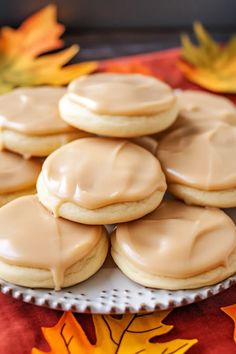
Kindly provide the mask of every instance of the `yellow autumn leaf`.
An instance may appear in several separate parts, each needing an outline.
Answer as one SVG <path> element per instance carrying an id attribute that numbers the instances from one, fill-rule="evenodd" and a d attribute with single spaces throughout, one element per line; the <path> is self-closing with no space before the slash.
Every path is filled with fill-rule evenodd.
<path id="1" fill-rule="evenodd" d="M 194 31 L 199 43 L 198 46 L 192 43 L 189 37 L 185 34 L 181 36 L 182 47 L 181 54 L 184 61 L 179 62 L 178 65 L 183 74 L 191 81 L 207 89 L 215 92 L 230 93 L 236 93 L 236 36 L 233 36 L 225 46 L 220 46 L 207 32 L 199 22 L 194 24 Z"/>
<path id="2" fill-rule="evenodd" d="M 52 85 L 64 85 L 76 77 L 94 71 L 97 66 L 96 62 L 87 62 L 64 66 L 79 52 L 79 45 L 74 45 L 61 51 L 50 54 L 45 54 L 46 52 L 61 48 L 63 46 L 63 42 L 60 37 L 66 28 L 57 22 L 55 5 L 49 5 L 27 19 L 22 24 L 18 29 L 14 29 L 7 27 L 2 28 L 0 32 L 0 93 L 4 93 L 18 86 L 27 86 L 47 84 Z"/>
<path id="3" fill-rule="evenodd" d="M 47 354 L 104 354 L 133 354 L 137 353 L 156 354 L 169 354 L 174 353 L 179 354 L 183 354 L 197 342 L 196 338 L 191 340 L 177 339 L 163 343 L 151 343 L 149 339 L 168 333 L 173 327 L 162 322 L 168 314 L 168 310 L 162 312 L 139 315 L 126 315 L 117 317 L 100 315 L 94 315 L 93 319 L 96 335 L 96 344 L 92 345 L 88 340 L 80 325 L 70 311 L 66 312 L 55 327 L 42 329 L 44 336 L 52 350 Z M 32 354 L 45 354 L 47 353 L 33 347 Z"/>

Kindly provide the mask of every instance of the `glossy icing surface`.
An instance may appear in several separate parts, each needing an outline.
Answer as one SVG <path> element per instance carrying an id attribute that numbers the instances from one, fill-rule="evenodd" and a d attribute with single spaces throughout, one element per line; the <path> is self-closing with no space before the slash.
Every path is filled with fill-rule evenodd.
<path id="1" fill-rule="evenodd" d="M 35 186 L 38 176 L 41 170 L 42 163 L 38 160 L 34 159 L 27 160 L 23 158 L 19 155 L 6 151 L 0 151 L 0 192 L 1 194 L 14 192 L 23 190 Z"/>
<path id="2" fill-rule="evenodd" d="M 201 120 L 204 121 L 215 120 L 227 122 L 236 124 L 236 108 L 234 104 L 228 99 L 222 96 L 208 93 L 207 92 L 190 90 L 183 90 L 177 94 L 177 101 L 179 105 L 180 110 L 179 117 L 176 123 L 179 124 L 193 124 Z"/>
<path id="3" fill-rule="evenodd" d="M 182 203 L 174 201 L 164 201 L 155 211 L 141 219 L 128 223 L 118 224 L 116 232 L 115 241 L 123 255 L 140 269 L 151 274 L 176 278 L 185 278 L 197 275 L 213 269 L 221 265 L 227 266 L 227 262 L 229 257 L 235 249 L 236 245 L 236 229 L 232 220 L 222 210 L 211 208 L 205 208 L 188 206 Z"/>
<path id="4" fill-rule="evenodd" d="M 0 129 L 9 129 L 28 135 L 47 135 L 59 133 L 63 133 L 75 131 L 75 129 L 70 126 L 61 119 L 59 114 L 58 105 L 59 100 L 67 90 L 61 87 L 55 87 L 43 86 L 45 87 L 18 88 L 10 92 L 0 96 Z"/>
<path id="5" fill-rule="evenodd" d="M 27 196 L 16 199 L 4 206 L 0 210 L 0 259 L 6 263 L 18 266 L 51 270 L 54 281 L 55 287 L 58 291 L 63 283 L 64 275 L 65 271 L 71 266 L 86 257 L 96 245 L 100 239 L 102 234 L 102 226 L 89 226 L 73 222 L 60 218 L 56 218 L 41 205 L 36 196 Z"/>
<path id="6" fill-rule="evenodd" d="M 84 208 L 93 209 L 117 203 L 126 202 L 133 202 L 143 200 L 157 190 L 165 191 L 166 187 L 165 177 L 161 169 L 159 161 L 148 151 L 137 145 L 121 139 L 97 138 L 84 138 L 73 142 L 59 149 L 49 156 L 44 163 L 42 171 L 45 184 L 50 193 L 60 198 L 60 200 L 73 202 Z"/>
<path id="7" fill-rule="evenodd" d="M 234 157 L 236 153 L 236 126 L 221 122 L 209 122 L 192 126 L 188 126 L 177 129 L 165 136 L 159 143 L 157 155 L 167 176 L 167 180 L 171 183 L 177 183 L 204 190 L 222 190 L 236 188 L 236 160 Z"/>
<path id="8" fill-rule="evenodd" d="M 166 84 L 152 77 L 139 74 L 124 74 L 100 73 L 81 77 L 71 82 L 68 88 L 68 94 L 71 100 L 78 103 L 87 109 L 97 114 L 123 115 L 131 116 L 152 115 L 167 110 L 175 103 L 176 99 L 170 87 Z"/>

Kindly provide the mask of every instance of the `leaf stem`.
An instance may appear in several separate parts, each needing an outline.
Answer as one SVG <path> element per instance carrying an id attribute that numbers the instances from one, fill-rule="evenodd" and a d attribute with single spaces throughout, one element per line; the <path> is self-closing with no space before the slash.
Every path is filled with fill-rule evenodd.
<path id="1" fill-rule="evenodd" d="M 130 326 L 134 320 L 137 316 L 138 315 L 134 315 L 127 325 L 122 333 L 122 334 L 118 343 L 117 350 L 116 348 L 115 354 L 118 354 L 118 352 L 120 348 L 120 346 L 122 342 L 124 336 Z"/>

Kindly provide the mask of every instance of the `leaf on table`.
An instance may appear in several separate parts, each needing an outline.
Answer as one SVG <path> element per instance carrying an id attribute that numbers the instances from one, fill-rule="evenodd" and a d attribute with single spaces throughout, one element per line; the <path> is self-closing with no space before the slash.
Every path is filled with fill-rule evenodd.
<path id="1" fill-rule="evenodd" d="M 236 304 L 232 305 L 226 307 L 222 307 L 221 310 L 227 314 L 234 322 L 234 340 L 236 343 Z"/>
<path id="2" fill-rule="evenodd" d="M 92 345 L 87 338 L 79 323 L 72 314 L 71 312 L 65 312 L 59 322 L 55 327 L 42 329 L 44 336 L 50 346 L 51 350 L 48 354 L 102 354 L 106 353 L 113 354 L 137 354 L 141 353 L 154 354 L 170 354 L 174 353 L 179 354 L 184 354 L 198 341 L 195 339 L 190 340 L 178 339 L 162 343 L 155 342 L 155 343 L 150 342 L 150 339 L 168 333 L 173 327 L 162 322 L 168 314 L 168 311 L 161 311 L 163 312 L 139 315 L 126 315 L 118 317 L 98 315 L 94 315 L 93 319 L 96 335 L 96 344 Z M 33 347 L 32 354 L 47 354 Z"/>
<path id="3" fill-rule="evenodd" d="M 65 29 L 63 25 L 57 22 L 55 5 L 49 5 L 27 19 L 22 24 L 17 30 L 9 27 L 3 27 L 0 32 L 0 93 L 4 93 L 18 86 L 28 86 L 45 84 L 60 85 L 66 84 L 74 78 L 80 75 L 89 73 L 94 70 L 97 66 L 96 62 L 87 62 L 74 64 L 64 67 L 79 51 L 79 46 L 75 45 L 55 53 L 45 55 L 44 53 L 50 51 L 63 47 L 63 42 L 60 38 Z"/>
<path id="4" fill-rule="evenodd" d="M 179 61 L 178 66 L 184 75 L 191 81 L 207 89 L 215 92 L 230 93 L 236 93 L 236 36 L 232 37 L 224 47 L 220 45 L 211 37 L 200 23 L 196 22 L 194 25 L 194 31 L 199 43 L 198 46 L 192 43 L 188 35 L 185 34 L 181 36 L 182 48 L 181 54 L 184 61 Z"/>
<path id="5" fill-rule="evenodd" d="M 73 353 L 79 354 L 78 349 L 81 349 L 81 354 L 85 353 L 87 354 L 92 353 L 91 349 L 91 345 L 88 340 L 85 334 L 80 325 L 75 318 L 71 312 L 65 312 L 59 321 L 54 327 L 50 328 L 42 328 L 43 335 L 50 346 L 52 350 L 47 354 L 69 354 L 67 353 L 75 354 Z M 34 348 L 32 350 L 32 354 L 42 354 L 46 353 Z"/>

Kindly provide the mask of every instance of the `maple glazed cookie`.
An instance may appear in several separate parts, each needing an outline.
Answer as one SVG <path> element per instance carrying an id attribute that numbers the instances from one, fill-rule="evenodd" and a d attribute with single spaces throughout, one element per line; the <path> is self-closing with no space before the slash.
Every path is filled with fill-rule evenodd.
<path id="1" fill-rule="evenodd" d="M 63 287 L 67 287 L 79 283 L 93 275 L 102 265 L 106 257 L 108 250 L 108 240 L 104 226 L 90 226 L 72 222 L 61 218 L 54 218 L 52 214 L 45 209 L 38 200 L 37 196 L 32 195 L 19 198 L 7 204 L 0 209 L 0 277 L 5 280 L 16 284 L 29 287 L 52 288 L 58 290 Z"/>
<path id="2" fill-rule="evenodd" d="M 115 262 L 125 275 L 139 284 L 150 287 L 174 290 L 195 288 L 218 283 L 236 272 L 236 229 L 232 220 L 221 209 L 188 206 L 180 202 L 172 201 L 164 201 L 157 209 L 143 218 L 132 222 L 118 225 L 112 236 L 112 255 Z"/>
<path id="3" fill-rule="evenodd" d="M 74 139 L 88 135 L 66 124 L 60 117 L 58 109 L 58 102 L 65 92 L 65 88 L 44 86 L 44 87 L 19 88 L 0 96 L 0 147 L 22 154 L 26 157 L 33 156 L 46 156 L 59 147 Z"/>
<path id="4" fill-rule="evenodd" d="M 23 195 L 35 193 L 36 187 L 36 182 L 41 169 L 42 164 L 41 161 L 35 159 L 27 160 L 24 159 L 19 155 L 6 151 L 0 151 L 0 206 L 1 206 L 14 199 L 18 197 Z"/>
<path id="5" fill-rule="evenodd" d="M 70 220 L 87 224 L 107 224 L 121 222 L 136 219 L 150 212 L 160 204 L 166 189 L 165 177 L 161 169 L 159 161 L 150 152 L 139 146 L 130 142 L 121 139 L 95 138 L 80 139 L 69 144 L 51 154 L 45 161 L 37 183 L 38 196 L 43 205 L 53 212 L 55 216 L 60 216 Z"/>
<path id="6" fill-rule="evenodd" d="M 167 135 L 159 142 L 157 154 L 167 178 L 168 188 L 173 194 L 187 203 L 205 206 L 224 207 L 236 207 L 236 161 L 235 157 L 236 151 L 236 126 L 221 122 L 209 122 L 192 126 L 188 126 L 177 129 Z"/>
<path id="7" fill-rule="evenodd" d="M 236 124 L 236 108 L 234 104 L 228 99 L 222 96 L 205 92 L 200 91 L 188 90 L 180 90 L 177 95 L 177 97 L 179 108 L 179 116 L 174 125 L 174 127 L 179 126 L 183 126 L 189 124 L 194 124 L 203 121 L 215 120 L 227 122 L 231 124 Z"/>
<path id="8" fill-rule="evenodd" d="M 77 128 L 100 135 L 115 137 L 133 137 L 153 134 L 169 127 L 176 119 L 178 112 L 178 108 L 175 96 L 171 88 L 166 84 L 152 77 L 139 74 L 125 74 L 100 73 L 81 77 L 71 82 L 66 93 L 60 101 L 59 107 L 62 118 L 68 123 Z"/>

